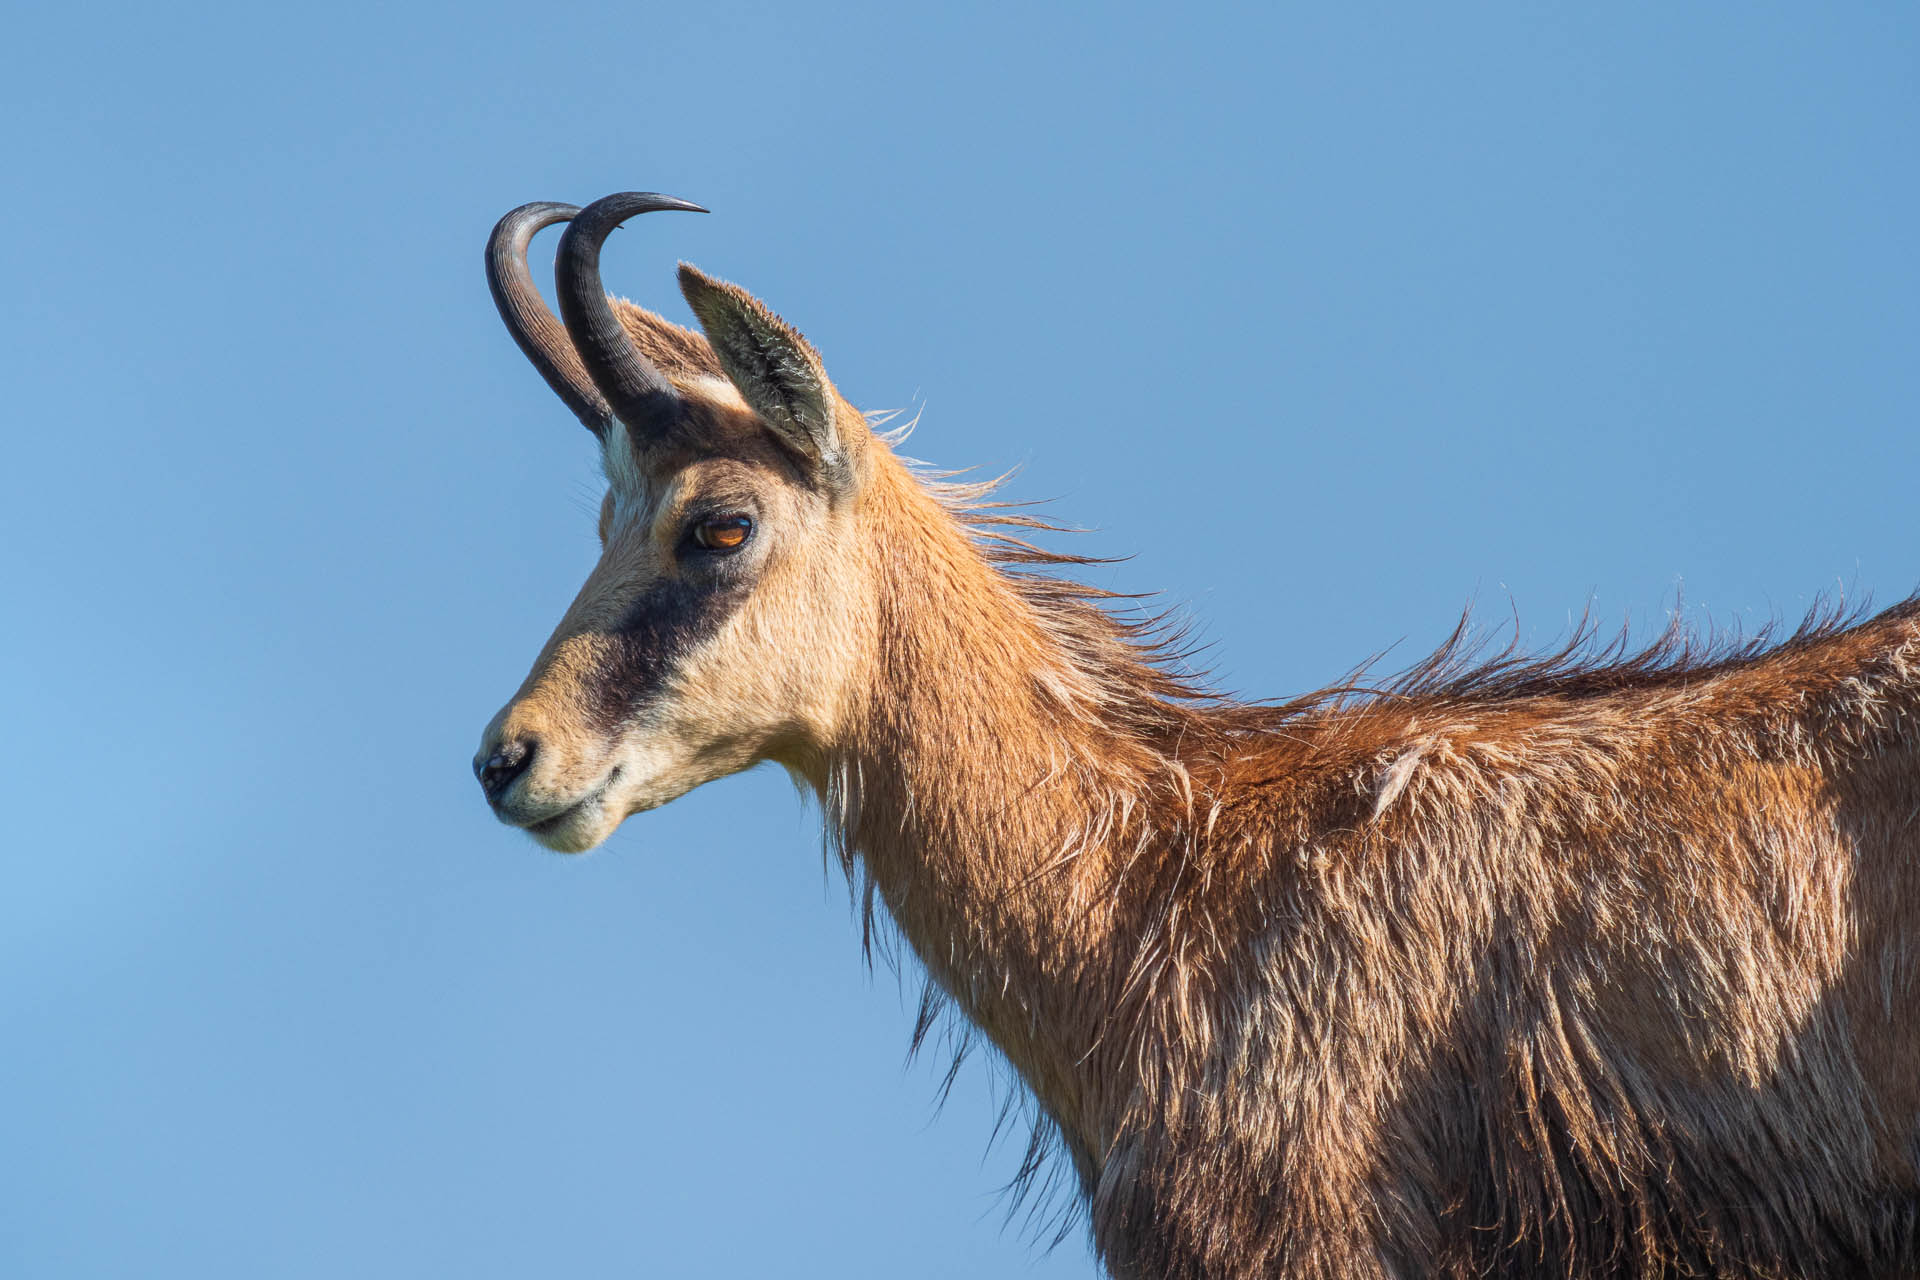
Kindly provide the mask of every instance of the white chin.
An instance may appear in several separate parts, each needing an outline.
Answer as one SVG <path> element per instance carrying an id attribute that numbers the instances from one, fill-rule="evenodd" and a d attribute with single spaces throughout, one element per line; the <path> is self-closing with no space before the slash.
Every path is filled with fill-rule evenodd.
<path id="1" fill-rule="evenodd" d="M 570 854 L 585 852 L 601 844 L 620 823 L 609 814 L 603 800 L 596 799 L 577 806 L 556 817 L 526 828 L 529 834 L 547 849 Z"/>

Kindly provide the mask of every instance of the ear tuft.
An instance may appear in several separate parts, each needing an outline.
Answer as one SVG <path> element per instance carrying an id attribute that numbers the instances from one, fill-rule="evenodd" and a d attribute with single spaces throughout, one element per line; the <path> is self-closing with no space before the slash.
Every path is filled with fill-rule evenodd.
<path id="1" fill-rule="evenodd" d="M 678 272 L 682 292 L 700 322 L 726 376 L 747 403 L 783 441 L 811 463 L 824 478 L 840 486 L 850 480 L 849 457 L 836 427 L 834 407 L 837 398 L 818 355 L 803 336 L 742 288 L 707 276 L 684 262 Z"/>

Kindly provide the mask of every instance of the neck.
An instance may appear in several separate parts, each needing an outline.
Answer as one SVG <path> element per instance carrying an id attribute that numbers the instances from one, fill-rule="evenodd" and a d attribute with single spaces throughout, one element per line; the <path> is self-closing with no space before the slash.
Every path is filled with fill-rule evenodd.
<path id="1" fill-rule="evenodd" d="M 1065 1135 L 1085 1174 L 1090 1155 L 1104 1148 L 1123 1086 L 1096 1067 L 1126 1035 L 1117 1014 L 1142 930 L 1124 892 L 1132 865 L 1162 848 L 1152 816 L 1177 799 L 1183 774 L 1151 745 L 1182 712 L 1155 695 L 1155 674 L 1105 614 L 1056 588 L 1020 584 L 990 563 L 964 527 L 904 471 L 873 500 L 890 503 L 887 527 L 907 531 L 877 568 L 882 588 L 870 693 L 827 771 L 822 804 L 851 871 L 855 860 L 934 980 L 1010 1059 Z M 1105 668 L 1090 660 L 1111 653 Z"/>

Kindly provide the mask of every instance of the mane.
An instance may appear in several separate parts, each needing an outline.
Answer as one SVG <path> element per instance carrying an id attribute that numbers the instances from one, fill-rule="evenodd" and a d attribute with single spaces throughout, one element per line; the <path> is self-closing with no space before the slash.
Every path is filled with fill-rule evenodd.
<path id="1" fill-rule="evenodd" d="M 1209 686 L 1207 673 L 1190 665 L 1202 649 L 1193 642 L 1191 623 L 1178 608 L 1148 609 L 1139 605 L 1155 596 L 1105 590 L 1066 575 L 1077 569 L 1123 562 L 1121 558 L 1087 556 L 1041 547 L 1023 534 L 1078 534 L 1086 531 L 1030 514 L 1033 503 L 1000 501 L 992 497 L 1013 473 L 978 482 L 955 481 L 950 473 L 922 473 L 916 476 L 972 538 L 976 546 L 1067 660 L 1100 692 L 1102 705 L 1128 719 L 1141 717 L 1140 729 L 1159 725 L 1165 717 L 1154 714 L 1156 704 L 1174 708 L 1222 705 L 1232 702 Z"/>
<path id="2" fill-rule="evenodd" d="M 1540 698 L 1583 701 L 1620 693 L 1666 689 L 1712 679 L 1779 656 L 1801 652 L 1861 625 L 1871 614 L 1871 599 L 1854 602 L 1819 596 L 1789 633 L 1778 618 L 1768 620 L 1749 636 L 1736 629 L 1716 632 L 1710 619 L 1703 633 L 1687 625 L 1677 598 L 1659 635 L 1636 649 L 1629 620 L 1608 636 L 1589 610 L 1584 612 L 1565 641 L 1544 653 L 1528 653 L 1521 645 L 1516 617 L 1511 641 L 1495 652 L 1474 626 L 1470 609 L 1464 612 L 1450 635 L 1436 650 L 1377 687 L 1358 686 L 1319 692 L 1309 697 L 1324 700 L 1329 694 L 1456 704 L 1490 704 Z M 1887 612 L 1890 618 L 1913 613 L 1920 598 L 1911 596 Z"/>
<path id="3" fill-rule="evenodd" d="M 1131 731 L 1189 725 L 1183 713 L 1201 712 L 1231 732 L 1274 732 L 1316 713 L 1376 710 L 1417 704 L 1432 709 L 1493 705 L 1539 699 L 1573 702 L 1690 685 L 1812 648 L 1866 623 L 1873 614 L 1871 599 L 1818 596 L 1790 631 L 1777 616 L 1752 631 L 1689 626 L 1677 594 L 1659 634 L 1636 646 L 1630 617 L 1609 631 L 1587 607 L 1563 642 L 1537 653 L 1524 645 L 1517 613 L 1505 642 L 1477 624 L 1472 603 L 1465 606 L 1450 633 L 1434 650 L 1398 671 L 1375 678 L 1388 653 L 1382 650 L 1330 685 L 1281 699 L 1242 699 L 1215 688 L 1209 669 L 1192 664 L 1205 648 L 1193 640 L 1193 623 L 1180 607 L 1142 608 L 1156 594 L 1107 591 L 1067 576 L 1084 567 L 1123 563 L 1128 557 L 1093 557 L 1041 547 L 1022 534 L 1071 535 L 1086 531 L 1030 513 L 1044 503 L 999 501 L 994 495 L 1016 472 L 972 482 L 910 463 L 920 481 L 973 537 L 976 545 L 1059 648 L 1120 715 L 1116 727 Z M 1889 620 L 1920 615 L 1920 591 L 1885 611 Z"/>

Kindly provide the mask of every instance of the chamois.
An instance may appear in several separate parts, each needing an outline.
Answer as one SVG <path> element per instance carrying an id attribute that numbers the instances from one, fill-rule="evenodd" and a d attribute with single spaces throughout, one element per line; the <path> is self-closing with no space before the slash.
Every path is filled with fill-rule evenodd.
<path id="1" fill-rule="evenodd" d="M 1920 605 L 1910 601 L 1863 622 L 1823 616 L 1783 641 L 1703 647 L 1675 634 L 1638 654 L 1575 645 L 1552 657 L 1478 660 L 1456 643 L 1389 686 L 1251 706 L 1212 695 L 1179 674 L 1154 637 L 1058 574 L 978 492 L 916 476 L 834 387 L 812 345 L 748 293 L 682 264 L 678 281 L 704 336 L 605 294 L 598 267 L 604 237 L 633 214 L 697 205 L 629 192 L 588 205 L 528 204 L 500 221 L 487 248 L 488 279 L 511 334 L 598 440 L 609 485 L 598 519 L 604 553 L 516 694 L 486 728 L 474 767 L 495 814 L 556 851 L 591 849 L 627 817 L 761 761 L 777 761 L 820 796 L 830 844 L 878 898 L 939 989 L 1016 1069 L 1070 1158 L 1101 1261 L 1119 1278 L 1910 1276 L 1920 1270 L 1920 760 Z M 561 220 L 555 320 L 532 285 L 524 256 L 533 233 Z"/>

